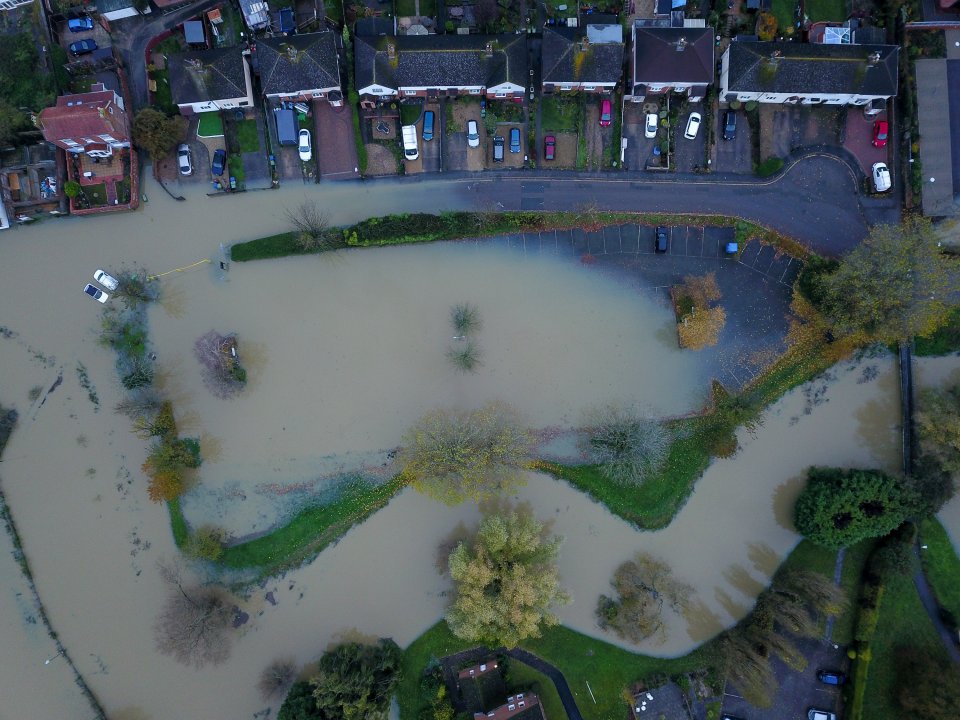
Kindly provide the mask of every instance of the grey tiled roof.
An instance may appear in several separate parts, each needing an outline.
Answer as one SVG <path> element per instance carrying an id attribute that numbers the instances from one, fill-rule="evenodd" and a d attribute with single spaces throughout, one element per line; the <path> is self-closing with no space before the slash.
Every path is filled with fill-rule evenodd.
<path id="1" fill-rule="evenodd" d="M 172 96 L 174 103 L 193 103 L 247 96 L 247 92 L 244 73 L 244 60 L 239 47 L 217 49 L 189 52 L 170 57 L 168 61 L 169 76 Z"/>
<path id="2" fill-rule="evenodd" d="M 898 80 L 898 47 L 887 45 L 869 45 L 761 42 L 735 42 L 730 44 L 728 91 L 808 94 L 812 93 L 893 96 L 897 94 Z M 869 59 L 875 52 L 880 58 L 873 63 Z"/>
<path id="3" fill-rule="evenodd" d="M 361 88 L 374 84 L 392 88 L 407 87 L 495 86 L 508 81 L 524 87 L 527 81 L 528 63 L 526 38 L 525 34 L 493 35 L 448 35 L 357 37 L 355 41 L 355 59 L 356 87 Z M 396 50 L 395 59 L 388 58 L 388 44 L 393 44 Z M 485 49 L 489 42 L 492 46 L 492 53 L 488 58 Z"/>
<path id="4" fill-rule="evenodd" d="M 634 79 L 638 82 L 653 84 L 686 83 L 709 84 L 714 80 L 714 39 L 712 27 L 699 28 L 689 27 L 639 27 L 635 27 L 634 57 Z"/>
<path id="5" fill-rule="evenodd" d="M 260 39 L 257 43 L 256 50 L 258 56 L 262 89 L 265 94 L 288 94 L 303 90 L 340 87 L 337 51 L 334 32 L 328 31 L 317 33 Z"/>
<path id="6" fill-rule="evenodd" d="M 543 82 L 552 83 L 575 82 L 594 82 L 603 83 L 618 82 L 622 74 L 624 43 L 583 43 L 585 36 L 584 31 L 576 28 L 558 28 L 546 27 L 543 34 L 542 51 Z"/>
<path id="7" fill-rule="evenodd" d="M 133 0 L 99 0 L 96 4 L 97 10 L 100 14 L 103 14 L 133 7 L 134 3 Z"/>

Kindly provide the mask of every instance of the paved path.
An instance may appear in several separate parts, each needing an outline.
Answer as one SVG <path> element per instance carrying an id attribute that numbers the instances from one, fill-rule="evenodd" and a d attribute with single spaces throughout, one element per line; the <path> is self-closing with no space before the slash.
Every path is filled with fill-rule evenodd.
<path id="1" fill-rule="evenodd" d="M 550 678 L 555 685 L 569 720 L 583 720 L 572 693 L 562 673 L 555 667 L 530 652 L 517 648 L 507 651 L 508 655 L 532 667 Z"/>

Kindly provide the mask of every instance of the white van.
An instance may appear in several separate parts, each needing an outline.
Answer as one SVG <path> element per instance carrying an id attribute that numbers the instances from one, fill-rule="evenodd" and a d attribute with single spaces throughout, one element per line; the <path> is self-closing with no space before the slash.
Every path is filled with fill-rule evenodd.
<path id="1" fill-rule="evenodd" d="M 405 160 L 416 161 L 419 157 L 417 131 L 416 126 L 412 125 L 402 126 L 402 135 L 404 151 Z"/>

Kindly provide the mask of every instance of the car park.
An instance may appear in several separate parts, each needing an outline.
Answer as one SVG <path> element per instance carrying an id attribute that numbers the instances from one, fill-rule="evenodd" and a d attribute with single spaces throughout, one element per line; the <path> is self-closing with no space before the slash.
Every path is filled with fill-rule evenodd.
<path id="1" fill-rule="evenodd" d="M 298 137 L 298 152 L 300 160 L 304 162 L 310 161 L 312 154 L 312 141 L 310 132 L 306 129 L 300 129 Z"/>
<path id="2" fill-rule="evenodd" d="M 818 680 L 824 684 L 833 685 L 841 685 L 845 683 L 846 677 L 844 673 L 838 671 L 826 670 L 820 670 L 817 674 Z"/>
<path id="3" fill-rule="evenodd" d="M 180 143 L 177 154 L 179 171 L 181 175 L 188 176 L 193 173 L 192 158 L 189 145 Z"/>
<path id="4" fill-rule="evenodd" d="M 647 113 L 645 117 L 644 134 L 645 138 L 651 139 L 656 137 L 659 124 L 659 115 L 656 113 Z"/>
<path id="5" fill-rule="evenodd" d="M 505 139 L 501 136 L 495 136 L 493 139 L 493 158 L 494 162 L 504 162 L 504 149 Z"/>
<path id="6" fill-rule="evenodd" d="M 91 39 L 85 39 L 70 44 L 69 49 L 70 53 L 75 56 L 78 56 L 91 53 L 98 49 L 97 43 Z"/>
<path id="7" fill-rule="evenodd" d="M 212 172 L 213 176 L 220 176 L 224 173 L 226 162 L 226 154 L 225 150 L 221 148 L 216 150 L 213 156 L 212 163 Z"/>
<path id="8" fill-rule="evenodd" d="M 878 148 L 882 148 L 887 145 L 889 128 L 888 120 L 876 120 L 873 125 L 873 137 L 872 144 Z"/>
<path id="9" fill-rule="evenodd" d="M 654 248 L 656 253 L 665 253 L 668 249 L 669 239 L 667 227 L 657 225 L 655 233 L 655 244 Z"/>
<path id="10" fill-rule="evenodd" d="M 109 294 L 102 290 L 91 284 L 87 284 L 84 288 L 84 293 L 101 303 L 105 303 L 109 298 Z"/>
<path id="11" fill-rule="evenodd" d="M 426 111 L 424 114 L 422 137 L 425 142 L 433 140 L 434 134 L 434 123 L 435 115 L 433 111 Z"/>
<path id="12" fill-rule="evenodd" d="M 724 115 L 723 132 L 722 136 L 724 140 L 734 140 L 736 136 L 736 129 L 737 123 L 736 116 L 736 112 L 732 110 L 727 110 Z"/>
<path id="13" fill-rule="evenodd" d="M 518 153 L 521 151 L 521 147 L 520 132 L 519 128 L 512 128 L 510 131 L 510 153 Z"/>
<path id="14" fill-rule="evenodd" d="M 874 188 L 876 192 L 884 192 L 889 190 L 892 185 L 890 173 L 886 164 L 881 162 L 873 164 L 872 169 L 872 177 Z"/>
<path id="15" fill-rule="evenodd" d="M 556 143 L 555 136 L 549 135 L 544 138 L 544 160 L 551 161 L 555 160 L 555 149 Z"/>
<path id="16" fill-rule="evenodd" d="M 836 716 L 834 713 L 824 710 L 811 707 L 808 710 L 807 716 L 808 720 L 836 720 Z"/>
<path id="17" fill-rule="evenodd" d="M 118 288 L 119 284 L 118 280 L 101 269 L 97 269 L 94 275 L 94 280 L 104 287 L 111 291 L 114 291 Z"/>
<path id="18" fill-rule="evenodd" d="M 68 19 L 68 28 L 70 31 L 75 33 L 93 30 L 94 26 L 93 20 L 88 16 L 82 16 Z"/>
<path id="19" fill-rule="evenodd" d="M 689 117 L 685 128 L 684 137 L 689 140 L 692 140 L 696 138 L 701 124 L 702 118 L 701 114 L 696 112 L 692 112 Z"/>
<path id="20" fill-rule="evenodd" d="M 602 99 L 600 107 L 599 125 L 602 127 L 607 127 L 611 125 L 612 121 L 611 101 L 608 99 Z"/>
<path id="21" fill-rule="evenodd" d="M 479 147 L 480 142 L 480 138 L 478 130 L 478 124 L 476 120 L 469 120 L 467 126 L 467 138 L 468 146 L 474 148 Z"/>

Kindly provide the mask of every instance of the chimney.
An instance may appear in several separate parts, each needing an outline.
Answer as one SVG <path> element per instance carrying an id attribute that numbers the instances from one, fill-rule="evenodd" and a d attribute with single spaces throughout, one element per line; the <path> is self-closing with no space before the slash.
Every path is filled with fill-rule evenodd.
<path id="1" fill-rule="evenodd" d="M 686 49 L 688 42 L 685 37 L 680 37 L 676 44 L 676 51 L 682 52 Z"/>
<path id="2" fill-rule="evenodd" d="M 770 55 L 770 59 L 773 60 L 779 60 L 782 56 L 782 52 L 779 50 L 774 50 Z"/>
<path id="3" fill-rule="evenodd" d="M 590 42 L 588 37 L 584 36 L 580 42 L 580 51 L 585 53 L 589 50 Z"/>
<path id="4" fill-rule="evenodd" d="M 396 48 L 393 43 L 387 42 L 387 53 L 388 59 L 392 61 L 396 59 Z"/>
<path id="5" fill-rule="evenodd" d="M 492 42 L 486 43 L 484 52 L 486 57 L 493 57 L 493 46 Z"/>
<path id="6" fill-rule="evenodd" d="M 880 59 L 880 53 L 877 51 L 870 53 L 867 57 L 867 61 L 868 65 L 875 65 L 879 63 Z"/>

